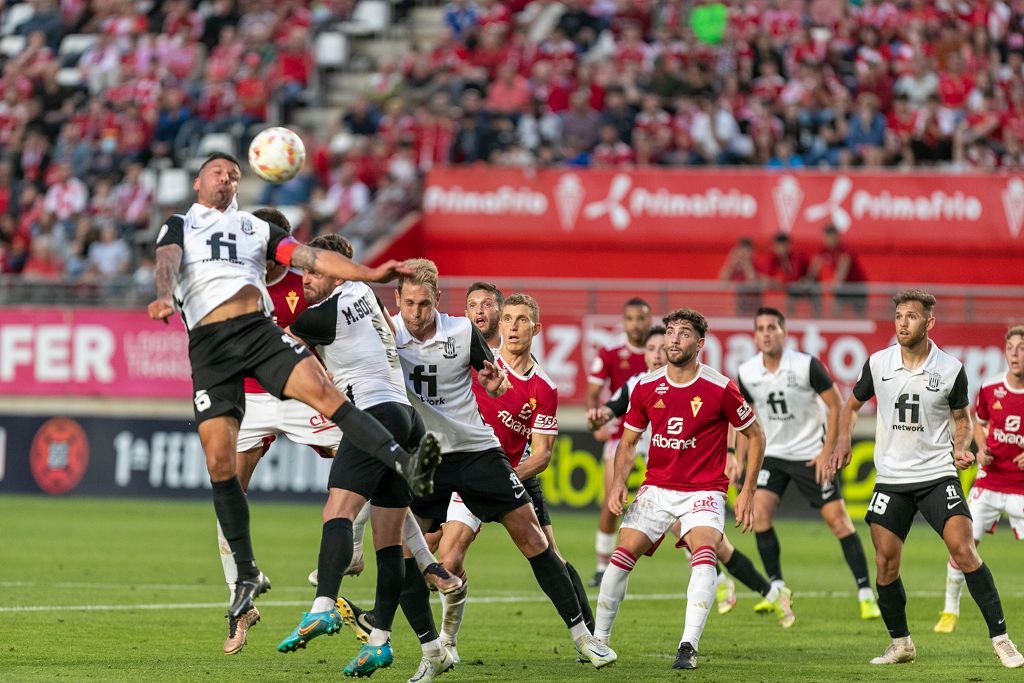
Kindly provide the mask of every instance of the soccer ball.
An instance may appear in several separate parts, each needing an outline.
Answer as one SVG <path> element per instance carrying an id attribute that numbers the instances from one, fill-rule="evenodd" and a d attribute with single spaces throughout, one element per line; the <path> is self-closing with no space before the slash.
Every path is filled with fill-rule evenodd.
<path id="1" fill-rule="evenodd" d="M 263 130 L 255 137 L 249 147 L 248 158 L 251 168 L 260 178 L 273 183 L 283 183 L 295 177 L 301 169 L 305 160 L 305 150 L 302 140 L 294 131 L 283 127 L 272 127 Z"/>

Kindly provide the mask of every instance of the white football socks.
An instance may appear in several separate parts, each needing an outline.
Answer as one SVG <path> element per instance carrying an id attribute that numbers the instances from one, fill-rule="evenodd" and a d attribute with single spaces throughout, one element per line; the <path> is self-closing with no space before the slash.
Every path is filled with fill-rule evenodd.
<path id="1" fill-rule="evenodd" d="M 690 643 L 696 651 L 715 597 L 715 583 L 717 574 L 715 550 L 713 546 L 707 545 L 696 549 L 691 558 L 691 575 L 688 587 L 684 630 L 679 644 Z"/>
<path id="2" fill-rule="evenodd" d="M 600 587 L 595 616 L 595 636 L 602 639 L 606 642 L 610 639 L 610 633 L 620 605 L 626 594 L 630 572 L 636 563 L 636 558 L 623 548 L 618 548 L 614 552 L 610 563 L 606 570 Z"/>
<path id="3" fill-rule="evenodd" d="M 964 573 L 947 562 L 947 572 L 945 588 L 945 606 L 943 611 L 952 614 L 959 615 L 959 609 L 960 601 L 965 581 Z"/>
<path id="4" fill-rule="evenodd" d="M 418 567 L 422 573 L 428 566 L 437 561 L 429 549 L 426 540 L 418 523 L 413 513 L 409 511 L 406 516 L 403 528 L 403 541 L 406 547 L 415 559 Z"/>
<path id="5" fill-rule="evenodd" d="M 218 545 L 220 558 L 222 564 L 225 580 L 229 589 L 229 600 L 233 600 L 234 596 L 235 586 L 237 579 L 237 566 L 235 562 L 233 554 L 222 530 L 221 525 L 217 522 Z"/>
<path id="6" fill-rule="evenodd" d="M 464 617 L 468 591 L 468 579 L 460 589 L 451 593 L 441 595 L 442 609 L 442 622 L 441 637 L 444 642 L 451 643 L 456 643 L 458 634 Z"/>
<path id="7" fill-rule="evenodd" d="M 617 537 L 615 533 L 607 533 L 597 530 L 595 540 L 595 548 L 597 559 L 597 571 L 605 571 L 608 567 L 611 556 L 616 547 Z"/>

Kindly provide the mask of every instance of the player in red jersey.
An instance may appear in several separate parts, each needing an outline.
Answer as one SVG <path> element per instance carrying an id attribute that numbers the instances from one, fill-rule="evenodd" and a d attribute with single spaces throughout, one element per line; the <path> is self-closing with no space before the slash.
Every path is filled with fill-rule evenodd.
<path id="1" fill-rule="evenodd" d="M 717 548 L 723 537 L 728 479 L 725 473 L 729 425 L 749 439 L 744 485 L 735 502 L 736 524 L 745 533 L 753 528 L 752 498 L 763 457 L 765 438 L 751 408 L 733 381 L 698 361 L 707 329 L 707 321 L 699 312 L 680 308 L 664 317 L 667 367 L 643 377 L 633 390 L 624 423 L 626 428 L 616 453 L 614 477 L 607 499 L 612 512 L 619 515 L 628 498 L 626 480 L 633 466 L 637 441 L 650 424 L 652 433 L 645 480 L 623 519 L 618 547 L 604 576 L 598 601 L 596 635 L 608 639 L 620 603 L 625 596 L 629 574 L 639 557 L 654 547 L 678 519 L 682 541 L 692 552 L 684 629 L 673 668 L 692 669 L 697 668 L 697 646 L 715 595 Z"/>
<path id="2" fill-rule="evenodd" d="M 978 446 L 977 460 L 980 467 L 969 496 L 968 505 L 971 513 L 975 543 L 980 543 L 985 532 L 993 534 L 1002 513 L 1006 513 L 1016 540 L 1024 540 L 1024 412 L 1024 326 L 1013 326 L 1005 334 L 1005 353 L 1008 369 L 1005 374 L 991 379 L 983 384 L 975 403 L 974 439 Z M 964 574 L 950 556 L 947 566 L 945 607 L 933 631 L 940 633 L 952 633 L 958 625 L 960 597 L 965 583 Z"/>
<path id="3" fill-rule="evenodd" d="M 309 445 L 323 457 L 331 458 L 341 439 L 341 432 L 330 420 L 300 401 L 277 399 L 266 391 L 255 378 L 245 377 L 244 382 L 246 409 L 238 433 L 236 464 L 237 475 L 243 490 L 247 489 L 256 465 L 279 435 L 284 435 L 296 443 Z M 273 320 L 280 328 L 287 328 L 308 305 L 303 295 L 302 274 L 275 262 L 268 262 L 266 282 L 274 313 Z M 245 645 L 248 629 L 260 620 L 259 611 L 253 606 L 238 619 L 229 619 L 229 634 L 224 643 L 224 654 L 235 654 Z M 218 546 L 226 582 L 233 597 L 237 578 L 237 570 L 233 554 L 218 523 Z M 256 217 L 290 230 L 289 220 L 279 211 L 272 208 L 263 208 L 252 212 Z"/>
<path id="4" fill-rule="evenodd" d="M 517 293 L 505 299 L 499 315 L 499 329 L 502 346 L 496 362 L 506 370 L 511 387 L 502 397 L 493 398 L 475 382 L 474 393 L 482 418 L 494 431 L 510 463 L 532 501 L 543 532 L 556 555 L 565 563 L 588 629 L 593 631 L 594 620 L 583 583 L 574 567 L 559 553 L 538 475 L 545 470 L 551 458 L 553 444 L 558 432 L 557 411 L 558 398 L 556 385 L 543 371 L 532 356 L 532 341 L 541 331 L 539 306 L 533 296 Z M 465 554 L 482 525 L 456 493 L 452 496 L 439 555 L 446 568 L 454 574 L 462 576 Z M 442 640 L 454 653 L 465 605 L 466 591 L 464 583 L 463 589 L 442 597 L 444 608 Z"/>
<path id="5" fill-rule="evenodd" d="M 499 318 L 504 301 L 504 297 L 500 289 L 494 284 L 487 282 L 474 282 L 467 289 L 465 315 L 481 332 L 488 347 L 494 350 L 500 349 L 502 340 L 499 325 Z"/>
<path id="6" fill-rule="evenodd" d="M 601 407 L 601 397 L 605 384 L 613 394 L 634 375 L 645 371 L 644 346 L 647 333 L 650 327 L 650 307 L 643 299 L 633 298 L 626 302 L 623 311 L 623 327 L 627 338 L 625 343 L 601 349 L 593 362 L 588 378 L 586 406 L 589 411 Z M 592 587 L 599 586 L 604 572 L 609 563 L 616 539 L 617 516 L 609 510 L 607 494 L 613 477 L 613 463 L 617 445 L 623 433 L 622 424 L 613 423 L 596 431 L 594 436 L 600 441 L 606 441 L 603 450 L 605 496 L 601 508 L 595 542 L 596 570 L 588 585 Z"/>

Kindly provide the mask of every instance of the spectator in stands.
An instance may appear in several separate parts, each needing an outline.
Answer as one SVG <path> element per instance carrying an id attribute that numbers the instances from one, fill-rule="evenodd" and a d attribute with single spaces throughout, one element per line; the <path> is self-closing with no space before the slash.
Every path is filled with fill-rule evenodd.
<path id="1" fill-rule="evenodd" d="M 380 120 L 380 116 L 373 104 L 364 95 L 355 99 L 341 119 L 345 130 L 354 135 L 371 137 L 377 134 Z"/>
<path id="2" fill-rule="evenodd" d="M 47 235 L 39 235 L 32 240 L 29 255 L 21 272 L 21 277 L 26 280 L 36 282 L 56 282 L 60 280 L 63 264 L 55 252 L 52 238 Z"/>
<path id="3" fill-rule="evenodd" d="M 314 65 L 306 28 L 301 26 L 294 26 L 282 42 L 271 76 L 271 80 L 275 91 L 275 100 L 279 101 L 282 107 L 281 117 L 284 124 L 291 123 L 294 108 L 304 101 L 304 93 L 308 86 Z"/>
<path id="4" fill-rule="evenodd" d="M 949 109 L 942 106 L 939 95 L 935 94 L 928 97 L 927 106 L 918 113 L 911 145 L 913 152 L 914 159 L 921 163 L 934 163 L 952 160 L 952 145 L 956 124 L 956 115 Z"/>
<path id="5" fill-rule="evenodd" d="M 597 19 L 589 13 L 583 0 L 565 0 L 563 4 L 565 9 L 558 20 L 557 26 L 565 36 L 575 44 L 579 53 L 584 54 L 593 46 L 597 39 Z"/>
<path id="6" fill-rule="evenodd" d="M 322 203 L 318 210 L 322 214 L 330 215 L 335 232 L 343 229 L 345 225 L 368 206 L 370 199 L 370 193 L 366 185 L 359 181 L 357 175 L 357 167 L 352 162 L 344 162 L 338 172 L 336 180 L 327 191 Z"/>
<path id="7" fill-rule="evenodd" d="M 169 157 L 174 158 L 176 152 L 175 141 L 185 125 L 192 119 L 193 113 L 186 100 L 185 93 L 177 88 L 169 88 L 163 92 L 152 137 L 151 152 L 154 157 Z"/>
<path id="8" fill-rule="evenodd" d="M 487 125 L 481 125 L 481 118 L 466 111 L 462 116 L 449 151 L 448 162 L 454 164 L 471 164 L 488 160 L 492 149 L 492 132 Z"/>
<path id="9" fill-rule="evenodd" d="M 88 266 L 86 276 L 98 282 L 108 282 L 112 279 L 130 273 L 131 259 L 131 250 L 125 241 L 119 238 L 117 229 L 113 222 L 108 221 L 101 224 L 98 239 L 88 247 Z"/>
<path id="10" fill-rule="evenodd" d="M 884 152 L 886 123 L 885 117 L 879 112 L 879 100 L 873 93 L 862 93 L 857 99 L 856 109 L 850 120 L 846 140 L 846 148 L 853 162 L 870 167 L 878 167 L 882 165 L 884 160 Z"/>
<path id="11" fill-rule="evenodd" d="M 793 250 L 788 235 L 780 232 L 774 237 L 772 252 L 765 261 L 764 272 L 767 279 L 786 292 L 788 312 L 793 313 L 799 300 L 805 300 L 810 304 L 811 312 L 816 316 L 821 314 L 819 287 L 814 275 L 809 271 L 810 259 L 804 252 Z"/>
<path id="12" fill-rule="evenodd" d="M 577 90 L 571 94 L 569 109 L 561 114 L 561 133 L 567 140 L 572 139 L 585 152 L 593 148 L 598 139 L 598 132 L 601 121 L 601 115 L 590 106 L 590 92 L 583 90 Z"/>
<path id="13" fill-rule="evenodd" d="M 443 12 L 443 19 L 445 26 L 449 28 L 457 39 L 464 41 L 475 32 L 478 22 L 478 9 L 475 4 L 466 0 L 452 0 L 445 5 Z"/>
<path id="14" fill-rule="evenodd" d="M 823 230 L 823 247 L 811 262 L 808 275 L 809 279 L 831 285 L 834 298 L 834 316 L 851 312 L 859 317 L 866 312 L 867 302 L 867 277 L 859 258 L 854 250 L 843 242 L 839 231 L 833 224 L 827 224 Z"/>
<path id="15" fill-rule="evenodd" d="M 515 121 L 531 107 L 532 99 L 529 84 L 526 78 L 518 74 L 514 65 L 506 62 L 497 67 L 497 79 L 489 86 L 486 102 L 487 109 L 492 112 L 512 117 Z"/>
<path id="16" fill-rule="evenodd" d="M 57 165 L 55 182 L 47 189 L 43 206 L 46 213 L 50 215 L 58 224 L 58 229 L 70 234 L 72 230 L 71 222 L 80 214 L 86 211 L 89 197 L 89 192 L 85 183 L 78 178 L 73 176 L 70 163 L 63 162 Z"/>
<path id="17" fill-rule="evenodd" d="M 151 189 L 146 187 L 142 179 L 143 166 L 138 162 L 128 164 L 124 177 L 113 189 L 114 206 L 121 234 L 127 236 L 144 229 L 149 220 L 153 205 L 154 196 Z"/>
<path id="18" fill-rule="evenodd" d="M 741 237 L 728 255 L 719 273 L 719 280 L 724 283 L 734 283 L 736 291 L 736 306 L 737 314 L 743 316 L 753 314 L 762 304 L 762 277 L 754 264 L 754 244 L 752 239 L 748 237 Z"/>

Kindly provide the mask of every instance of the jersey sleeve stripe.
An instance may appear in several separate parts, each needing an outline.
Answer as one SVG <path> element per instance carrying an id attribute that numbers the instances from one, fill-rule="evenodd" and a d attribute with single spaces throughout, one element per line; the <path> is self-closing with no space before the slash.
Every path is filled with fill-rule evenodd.
<path id="1" fill-rule="evenodd" d="M 756 415 L 753 415 L 748 421 L 741 426 L 733 428 L 737 431 L 741 431 L 748 427 L 756 421 Z"/>
<path id="2" fill-rule="evenodd" d="M 623 424 L 625 428 L 638 433 L 643 433 L 647 427 L 641 428 L 634 426 L 627 422 L 624 422 Z"/>
<path id="3" fill-rule="evenodd" d="M 536 434 L 551 435 L 557 436 L 559 432 L 557 429 L 553 430 L 548 429 L 544 429 L 532 428 L 531 432 Z"/>

